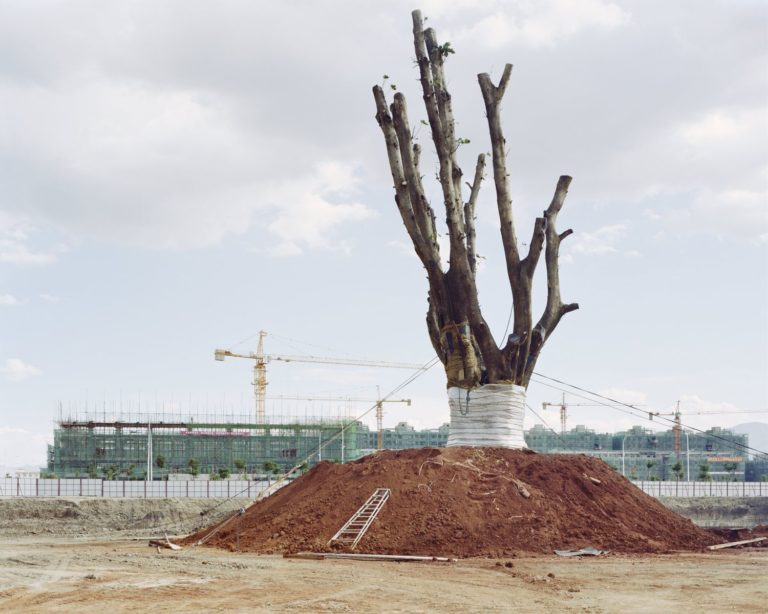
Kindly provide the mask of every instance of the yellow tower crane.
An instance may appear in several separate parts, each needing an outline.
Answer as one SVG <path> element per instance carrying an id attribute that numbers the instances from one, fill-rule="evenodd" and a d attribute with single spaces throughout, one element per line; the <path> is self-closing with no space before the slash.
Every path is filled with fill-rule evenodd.
<path id="1" fill-rule="evenodd" d="M 560 410 L 560 417 L 561 435 L 566 434 L 567 411 L 567 407 L 572 406 L 588 406 L 590 407 L 601 406 L 597 404 L 584 404 L 572 403 L 566 404 L 565 397 L 565 392 L 563 394 L 561 403 L 542 402 L 542 408 L 544 411 L 548 407 L 558 407 Z"/>
<path id="2" fill-rule="evenodd" d="M 286 399 L 291 400 L 345 402 L 375 403 L 377 424 L 377 450 L 383 450 L 383 403 L 406 403 L 407 407 L 412 405 L 412 399 L 389 399 L 381 398 L 378 392 L 379 397 L 375 400 L 344 397 L 333 397 L 299 396 L 289 395 L 291 396 L 280 395 L 276 397 L 268 397 L 271 399 Z"/>
<path id="3" fill-rule="evenodd" d="M 227 357 L 245 358 L 255 361 L 254 370 L 254 386 L 256 417 L 257 423 L 262 424 L 266 423 L 265 408 L 267 382 L 266 365 L 270 362 L 291 362 L 314 363 L 367 367 L 424 370 L 424 366 L 420 364 L 387 362 L 370 360 L 311 356 L 313 355 L 277 355 L 264 353 L 264 338 L 268 335 L 262 329 L 259 333 L 259 340 L 256 353 L 241 354 L 222 349 L 216 349 L 214 356 L 217 361 L 223 361 Z M 381 404 L 391 401 L 380 398 L 377 402 L 377 419 L 381 411 Z M 410 406 L 410 400 L 400 400 L 391 402 L 407 402 Z"/>

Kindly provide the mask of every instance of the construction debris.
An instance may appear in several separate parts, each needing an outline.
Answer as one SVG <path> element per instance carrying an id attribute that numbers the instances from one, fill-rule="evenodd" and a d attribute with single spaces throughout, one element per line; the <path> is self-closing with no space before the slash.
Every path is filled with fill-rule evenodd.
<path id="1" fill-rule="evenodd" d="M 165 539 L 165 540 L 149 540 L 149 546 L 153 546 L 157 547 L 159 552 L 160 548 L 175 550 L 182 550 L 182 547 L 169 541 L 170 540 Z"/>
<path id="2" fill-rule="evenodd" d="M 512 479 L 512 481 L 515 485 L 522 496 L 527 499 L 531 496 L 529 491 L 526 487 L 524 483 L 516 479 Z"/>
<path id="3" fill-rule="evenodd" d="M 608 551 L 599 550 L 592 547 L 588 547 L 577 550 L 555 550 L 555 554 L 559 556 L 567 557 L 576 556 L 597 556 L 608 553 Z"/>

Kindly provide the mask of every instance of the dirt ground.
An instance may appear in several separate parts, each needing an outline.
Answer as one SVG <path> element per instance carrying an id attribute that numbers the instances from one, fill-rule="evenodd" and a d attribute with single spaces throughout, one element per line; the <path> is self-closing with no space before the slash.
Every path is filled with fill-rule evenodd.
<path id="1" fill-rule="evenodd" d="M 610 555 L 582 559 L 557 557 L 553 555 L 520 556 L 510 559 L 471 559 L 448 563 L 400 563 L 327 560 L 321 561 L 285 559 L 275 555 L 229 552 L 212 548 L 187 548 L 178 552 L 149 547 L 146 538 L 110 540 L 36 535 L 4 538 L 0 541 L 0 611 L 7 612 L 332 612 L 652 612 L 765 612 L 768 590 L 765 580 L 768 552 L 744 550 L 670 555 Z"/>
<path id="2" fill-rule="evenodd" d="M 183 535 L 227 518 L 235 511 L 250 504 L 247 499 L 185 498 L 151 499 L 133 498 L 62 497 L 58 498 L 14 498 L 0 498 L 0 538 L 21 536 L 88 537 L 131 537 L 161 535 L 164 530 L 173 535 Z"/>
<path id="3" fill-rule="evenodd" d="M 551 554 L 514 556 L 501 559 L 465 559 L 450 563 L 404 563 L 330 560 L 312 561 L 202 547 L 158 551 L 148 545 L 148 538 L 189 533 L 239 508 L 245 501 L 193 500 L 115 500 L 76 498 L 68 499 L 0 499 L 0 612 L 231 612 L 605 612 L 764 612 L 768 597 L 765 571 L 768 567 L 768 549 L 748 549 L 666 555 L 607 555 L 596 558 L 564 559 Z"/>

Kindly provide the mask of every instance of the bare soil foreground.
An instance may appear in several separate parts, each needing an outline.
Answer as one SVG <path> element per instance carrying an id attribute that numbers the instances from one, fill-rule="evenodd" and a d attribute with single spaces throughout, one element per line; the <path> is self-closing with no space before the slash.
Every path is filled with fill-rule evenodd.
<path id="1" fill-rule="evenodd" d="M 0 499 L 0 538 L 33 536 L 72 537 L 82 536 L 86 538 L 105 537 L 112 539 L 117 537 L 162 536 L 164 530 L 170 535 L 183 535 L 196 531 L 205 526 L 227 518 L 242 507 L 249 505 L 252 501 L 245 499 L 203 499 L 185 498 L 151 499 L 134 498 L 118 499 L 86 497 L 36 498 L 13 497 Z"/>
<path id="2" fill-rule="evenodd" d="M 90 541 L 83 539 L 32 536 L 0 539 L 0 611 L 7 612 L 298 612 L 624 612 L 765 612 L 768 590 L 765 580 L 768 557 L 767 550 L 745 550 L 667 555 L 616 555 L 579 559 L 540 554 L 501 559 L 471 559 L 448 563 L 392 563 L 330 560 L 318 561 L 284 559 L 278 556 L 237 553 L 211 548 L 189 548 L 176 552 L 148 547 L 147 540 Z"/>
<path id="3" fill-rule="evenodd" d="M 704 545 L 768 534 L 768 529 L 705 531 L 667 509 L 596 460 L 581 456 L 542 460 L 537 454 L 453 449 L 385 453 L 342 466 L 324 463 L 240 515 L 245 500 L 145 499 L 0 499 L 0 612 L 333 612 L 757 612 L 766 612 L 768 548 L 745 547 L 705 552 Z M 363 561 L 290 559 L 263 551 L 324 550 L 329 537 L 379 485 L 391 488 L 393 494 L 358 551 L 447 555 L 460 560 L 404 563 Z M 194 546 L 195 536 L 180 551 L 149 547 L 149 538 L 163 538 L 163 534 L 207 536 L 215 526 L 222 527 L 205 546 Z M 601 557 L 564 558 L 553 555 L 553 548 L 589 546 L 612 550 Z"/>

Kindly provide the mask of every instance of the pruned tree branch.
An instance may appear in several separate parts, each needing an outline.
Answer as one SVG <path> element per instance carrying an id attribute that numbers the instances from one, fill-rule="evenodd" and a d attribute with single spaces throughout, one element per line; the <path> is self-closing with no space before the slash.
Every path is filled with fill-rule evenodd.
<path id="1" fill-rule="evenodd" d="M 447 84 L 444 72 L 444 50 L 438 43 L 435 31 L 431 27 L 424 31 L 426 45 L 433 77 L 433 84 L 439 112 L 445 133 L 445 137 L 448 144 L 451 157 L 451 174 L 454 186 L 454 197 L 461 199 L 461 179 L 463 174 L 457 160 L 458 143 L 455 133 L 455 122 L 453 113 L 451 96 L 447 88 Z M 457 205 L 461 206 L 460 199 Z"/>
<path id="2" fill-rule="evenodd" d="M 546 217 L 540 217 L 535 220 L 532 236 L 529 245 L 529 250 L 528 254 L 524 260 L 525 272 L 531 280 L 534 273 L 545 241 L 547 222 Z"/>
<path id="3" fill-rule="evenodd" d="M 539 354 L 546 340 L 553 332 L 563 315 L 579 308 L 578 303 L 563 304 L 561 299 L 559 273 L 559 250 L 561 241 L 572 233 L 571 229 L 566 230 L 562 234 L 558 234 L 556 228 L 557 217 L 564 204 L 572 178 L 568 176 L 560 176 L 551 202 L 543 216 L 547 220 L 545 257 L 547 278 L 547 300 L 544 311 L 534 329 L 535 333 L 530 353 L 531 359 L 524 372 L 523 379 L 527 385 Z"/>
<path id="4" fill-rule="evenodd" d="M 512 333 L 502 349 L 498 347 L 481 312 L 476 283 L 477 259 L 476 208 L 486 162 L 485 155 L 478 156 L 467 202 L 462 197 L 462 172 L 457 159 L 458 146 L 469 142 L 456 137 L 451 95 L 448 91 L 444 68 L 445 58 L 452 51 L 449 44 L 439 45 L 434 29 L 424 29 L 421 13 L 413 10 L 413 37 L 422 93 L 439 166 L 438 177 L 441 188 L 450 245 L 449 268 L 442 271 L 434 210 L 427 200 L 419 167 L 421 149 L 413 140 L 405 97 L 399 92 L 388 109 L 382 87 L 374 87 L 378 121 L 383 133 L 395 188 L 397 206 L 417 254 L 426 268 L 429 284 L 428 305 L 426 321 L 431 342 L 444 364 L 450 385 L 472 388 L 483 382 L 509 382 L 526 386 L 542 346 L 563 315 L 578 308 L 577 304 L 563 304 L 560 299 L 558 259 L 559 243 L 573 231 L 556 234 L 556 218 L 563 205 L 571 177 L 561 177 L 551 203 L 542 216 L 536 219 L 525 259 L 521 257 L 515 231 L 506 158 L 506 142 L 501 125 L 500 106 L 511 76 L 512 66 L 507 63 L 497 86 L 486 72 L 477 76 L 487 113 L 496 200 L 508 279 L 513 295 L 514 323 Z M 531 296 L 534 274 L 543 251 L 547 269 L 547 303 L 540 321 L 533 327 Z"/>
<path id="5" fill-rule="evenodd" d="M 506 140 L 503 135 L 500 117 L 500 104 L 506 88 L 512 68 L 512 64 L 506 64 L 499 86 L 494 86 L 488 73 L 477 75 L 485 105 L 492 147 L 492 161 L 502 239 L 510 283 L 515 275 L 515 270 L 520 261 L 512 213 L 512 202 L 509 189 L 508 174 L 506 166 Z"/>
<path id="6" fill-rule="evenodd" d="M 417 10 L 412 13 L 413 21 L 414 43 L 425 105 L 438 158 L 440 183 L 442 188 L 449 238 L 451 267 L 468 268 L 464 232 L 463 215 L 459 180 L 458 184 L 459 192 L 456 191 L 457 184 L 454 180 L 454 172 L 461 172 L 454 160 L 455 142 L 452 112 L 450 108 L 450 96 L 445 88 L 442 66 L 442 56 L 438 53 L 440 65 L 436 65 L 428 53 L 427 37 L 433 42 L 434 32 L 430 30 L 424 31 L 421 13 Z"/>
<path id="7" fill-rule="evenodd" d="M 377 109 L 376 119 L 384 135 L 389 163 L 396 193 L 396 203 L 404 224 L 413 243 L 417 254 L 426 267 L 429 260 L 426 242 L 417 224 L 411 201 L 400 152 L 399 142 L 392 118 L 388 110 L 384 93 L 381 86 L 377 85 L 372 88 Z"/>
<path id="8" fill-rule="evenodd" d="M 485 162 L 485 154 L 479 154 L 477 161 L 473 183 L 469 186 L 470 190 L 470 196 L 464 207 L 464 213 L 466 234 L 467 252 L 467 256 L 470 270 L 473 275 L 476 273 L 476 262 L 477 258 L 476 249 L 476 241 L 475 218 L 476 204 L 484 174 Z"/>
<path id="9" fill-rule="evenodd" d="M 406 100 L 402 94 L 396 93 L 391 108 L 394 127 L 397 135 L 404 175 L 416 223 L 420 231 L 428 257 L 439 267 L 440 265 L 439 249 L 434 221 L 434 215 L 424 193 L 417 163 L 417 152 L 412 141 L 412 135 L 408 118 Z"/>

